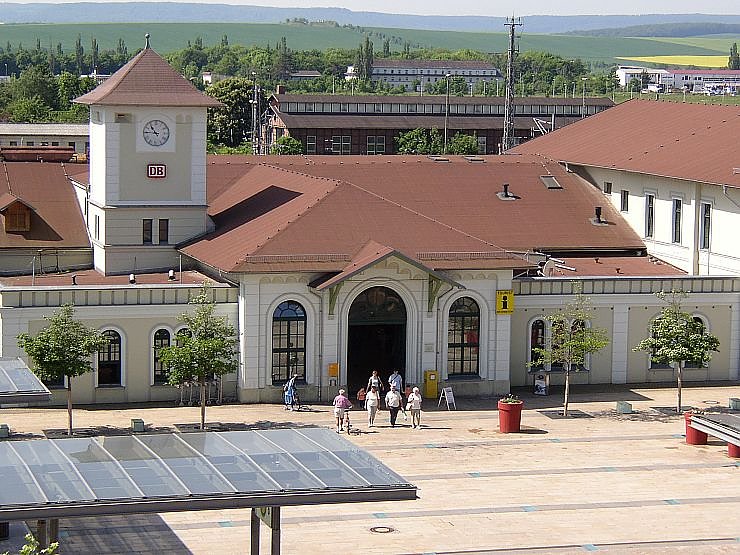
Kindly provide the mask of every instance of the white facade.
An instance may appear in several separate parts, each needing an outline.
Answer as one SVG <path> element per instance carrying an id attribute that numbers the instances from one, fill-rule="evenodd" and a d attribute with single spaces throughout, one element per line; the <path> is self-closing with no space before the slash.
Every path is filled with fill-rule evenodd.
<path id="1" fill-rule="evenodd" d="M 650 83 L 664 83 L 666 78 L 669 76 L 669 71 L 663 69 L 659 69 L 637 66 L 619 66 L 615 72 L 621 87 L 627 87 L 633 79 L 641 79 L 643 73 L 647 75 Z"/>
<path id="2" fill-rule="evenodd" d="M 19 123 L 0 123 L 0 147 L 17 146 L 49 146 L 72 147 L 76 153 L 86 154 L 89 149 L 88 124 L 55 124 L 47 123 L 41 124 Z"/>
<path id="3" fill-rule="evenodd" d="M 630 225 L 643 239 L 649 253 L 693 275 L 740 275 L 740 248 L 735 237 L 735 231 L 740 225 L 740 189 L 625 171 L 583 166 L 591 183 L 601 189 Z"/>

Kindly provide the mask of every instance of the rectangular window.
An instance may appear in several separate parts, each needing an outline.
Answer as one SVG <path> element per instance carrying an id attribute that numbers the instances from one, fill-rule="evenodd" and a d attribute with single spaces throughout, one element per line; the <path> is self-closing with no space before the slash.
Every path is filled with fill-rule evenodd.
<path id="1" fill-rule="evenodd" d="M 681 230 L 682 208 L 682 199 L 673 199 L 672 236 L 672 243 L 681 243 Z"/>
<path id="2" fill-rule="evenodd" d="M 59 146 L 59 142 L 57 141 L 52 141 L 51 145 L 54 146 Z"/>
<path id="3" fill-rule="evenodd" d="M 375 148 L 375 136 L 367 136 L 367 154 L 369 155 L 373 155 L 376 153 Z"/>
<path id="4" fill-rule="evenodd" d="M 478 146 L 478 154 L 483 155 L 487 154 L 487 141 L 485 136 L 479 136 L 478 138 L 477 136 Z"/>
<path id="5" fill-rule="evenodd" d="M 332 137 L 332 153 L 334 154 L 347 155 L 351 154 L 351 136 L 341 136 L 337 135 Z"/>
<path id="6" fill-rule="evenodd" d="M 309 154 L 316 154 L 317 151 L 316 146 L 316 136 L 307 136 L 306 139 L 306 153 Z"/>
<path id="7" fill-rule="evenodd" d="M 34 141 L 27 141 L 26 144 L 26 146 L 34 146 Z"/>
<path id="8" fill-rule="evenodd" d="M 603 192 L 606 194 L 611 194 L 612 192 L 612 183 L 610 182 L 604 182 L 603 185 Z"/>
<path id="9" fill-rule="evenodd" d="M 621 201 L 620 210 L 624 212 L 628 211 L 629 207 L 629 191 L 627 190 L 621 190 Z"/>
<path id="10" fill-rule="evenodd" d="M 100 217 L 99 215 L 95 215 L 94 220 L 94 237 L 97 241 L 98 240 L 100 239 Z"/>
<path id="11" fill-rule="evenodd" d="M 9 146 L 18 146 L 18 142 L 16 141 L 10 141 L 9 144 Z"/>
<path id="12" fill-rule="evenodd" d="M 653 194 L 646 194 L 645 201 L 645 237 L 650 238 L 654 237 L 654 200 L 655 198 Z"/>
<path id="13" fill-rule="evenodd" d="M 710 249 L 711 225 L 711 204 L 707 203 L 701 203 L 701 242 L 700 249 Z"/>
<path id="14" fill-rule="evenodd" d="M 68 147 L 75 148 L 76 148 L 75 142 L 74 141 L 70 141 L 69 143 L 68 141 Z"/>
<path id="15" fill-rule="evenodd" d="M 385 136 L 376 136 L 376 143 L 375 147 L 376 151 L 376 154 L 385 154 Z"/>
<path id="16" fill-rule="evenodd" d="M 153 238 L 152 240 L 152 235 L 153 219 L 142 219 L 142 240 L 143 244 L 152 244 Z"/>
<path id="17" fill-rule="evenodd" d="M 169 240 L 169 219 L 158 219 L 159 232 L 158 237 L 159 244 L 167 244 Z"/>

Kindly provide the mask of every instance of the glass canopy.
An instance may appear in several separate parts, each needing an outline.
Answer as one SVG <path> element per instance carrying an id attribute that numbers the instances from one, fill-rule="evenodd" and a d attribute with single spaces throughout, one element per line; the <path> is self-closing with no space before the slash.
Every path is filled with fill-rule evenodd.
<path id="1" fill-rule="evenodd" d="M 244 507 L 275 506 L 381 500 L 416 499 L 416 488 L 376 459 L 347 440 L 324 428 L 303 428 L 256 431 L 207 432 L 0 442 L 0 520 L 73 516 L 127 512 L 133 513 Z"/>
<path id="2" fill-rule="evenodd" d="M 22 360 L 18 358 L 0 358 L 0 404 L 8 404 L 30 402 L 48 401 L 51 395 L 49 391 L 43 383 L 36 377 Z"/>

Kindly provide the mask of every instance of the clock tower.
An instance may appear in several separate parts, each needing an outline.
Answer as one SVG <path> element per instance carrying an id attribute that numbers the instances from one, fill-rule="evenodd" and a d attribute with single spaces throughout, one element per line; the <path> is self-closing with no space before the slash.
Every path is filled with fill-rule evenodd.
<path id="1" fill-rule="evenodd" d="M 218 101 L 201 93 L 150 48 L 148 34 L 146 47 L 104 83 L 74 101 L 90 106 L 90 187 L 85 213 L 94 253 L 95 269 L 107 275 L 162 270 L 176 267 L 179 260 L 175 245 L 208 231 L 209 221 L 206 212 L 206 131 L 207 108 L 222 106 Z"/>

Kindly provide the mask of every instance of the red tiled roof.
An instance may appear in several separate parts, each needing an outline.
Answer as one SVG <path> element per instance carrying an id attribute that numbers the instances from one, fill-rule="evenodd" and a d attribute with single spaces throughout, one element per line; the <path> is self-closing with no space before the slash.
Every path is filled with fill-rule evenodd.
<path id="1" fill-rule="evenodd" d="M 290 102 L 354 103 L 363 104 L 373 103 L 388 104 L 423 104 L 444 105 L 446 101 L 445 95 L 427 95 L 423 96 L 403 95 L 397 95 L 391 96 L 385 95 L 307 94 L 273 94 L 269 100 L 283 104 Z M 580 98 L 544 97 L 515 97 L 514 105 L 581 106 L 584 100 Z M 451 96 L 449 100 L 451 105 L 463 104 L 468 105 L 505 105 L 505 96 Z M 614 106 L 614 102 L 606 97 L 588 97 L 584 99 L 587 106 Z"/>
<path id="2" fill-rule="evenodd" d="M 568 162 L 575 165 L 592 166 L 736 187 L 740 187 L 740 151 L 737 146 L 740 129 L 740 106 L 729 106 L 632 100 L 516 147 L 509 152 L 521 154 L 539 154 L 553 160 Z"/>
<path id="3" fill-rule="evenodd" d="M 129 284 L 129 275 L 114 275 L 106 276 L 92 269 L 60 273 L 52 273 L 0 278 L 0 282 L 5 286 L 27 286 L 31 285 L 42 286 L 73 286 L 72 277 L 75 276 L 76 286 L 122 285 L 133 287 L 137 285 L 148 285 L 179 284 L 194 285 L 206 282 L 213 286 L 218 286 L 218 282 L 198 272 L 192 271 L 177 272 L 175 281 L 169 280 L 167 272 L 135 274 L 136 284 Z"/>
<path id="4" fill-rule="evenodd" d="M 108 79 L 92 91 L 75 99 L 75 103 L 93 105 L 176 106 L 193 107 L 217 107 L 222 105 L 219 101 L 200 92 L 186 79 L 179 74 L 151 48 L 145 48 Z"/>
<path id="5" fill-rule="evenodd" d="M 351 114 L 342 115 L 307 113 L 287 113 L 276 110 L 277 115 L 287 128 L 292 129 L 396 129 L 404 130 L 420 128 L 429 129 L 433 128 L 444 129 L 444 114 L 436 115 L 392 114 L 359 115 Z M 462 116 L 453 114 L 448 116 L 448 128 L 454 130 L 464 129 L 471 130 L 503 129 L 504 120 L 503 116 Z M 532 117 L 514 117 L 515 128 L 530 130 L 534 125 Z M 559 116 L 555 118 L 556 128 L 568 125 L 581 119 L 576 117 Z"/>
<path id="6" fill-rule="evenodd" d="M 530 267 L 530 263 L 515 253 L 533 250 L 570 251 L 606 251 L 645 250 L 642 242 L 596 189 L 582 183 L 555 163 L 546 163 L 535 157 L 483 157 L 485 162 L 472 163 L 461 157 L 449 157 L 450 162 L 436 162 L 426 157 L 280 157 L 210 157 L 208 166 L 209 212 L 218 226 L 216 231 L 181 248 L 184 253 L 225 271 L 344 271 L 354 254 L 371 241 L 401 253 L 433 269 Z M 611 225 L 596 226 L 591 223 L 595 205 L 604 205 L 602 215 Z M 553 174 L 563 187 L 559 190 L 546 189 L 539 176 Z M 517 199 L 503 202 L 497 195 L 505 181 Z M 229 181 L 228 186 L 218 182 L 219 177 Z"/>
<path id="7" fill-rule="evenodd" d="M 620 276 L 643 277 L 666 276 L 685 276 L 686 272 L 656 258 L 651 256 L 644 256 L 640 257 L 603 257 L 569 258 L 562 259 L 564 264 L 549 264 L 545 277 L 613 277 Z"/>
<path id="8" fill-rule="evenodd" d="M 399 68 L 414 69 L 418 68 L 451 69 L 483 69 L 492 70 L 496 68 L 492 63 L 473 60 L 464 60 L 460 61 L 454 60 L 417 60 L 395 59 L 375 59 L 373 62 L 373 68 Z"/>
<path id="9" fill-rule="evenodd" d="M 72 186 L 67 178 L 62 164 L 30 162 L 3 162 L 0 168 L 0 193 L 5 197 L 11 195 L 32 208 L 30 232 L 6 232 L 4 226 L 0 226 L 0 248 L 16 247 L 25 248 L 89 248 L 89 241 L 83 218 Z"/>

